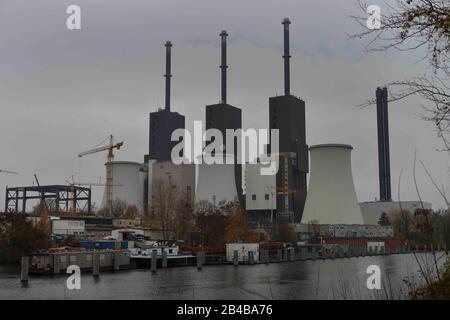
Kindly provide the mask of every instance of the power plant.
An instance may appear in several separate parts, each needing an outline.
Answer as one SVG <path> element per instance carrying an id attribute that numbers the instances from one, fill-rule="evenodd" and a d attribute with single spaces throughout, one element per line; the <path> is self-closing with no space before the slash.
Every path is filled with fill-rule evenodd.
<path id="1" fill-rule="evenodd" d="M 191 148 L 184 149 L 177 155 L 179 162 L 173 159 L 172 150 L 180 143 L 186 145 L 187 141 L 171 141 L 172 133 L 178 129 L 186 130 L 185 116 L 173 111 L 171 104 L 171 78 L 172 41 L 165 42 L 165 106 L 150 113 L 148 154 L 144 154 L 144 163 L 128 161 L 114 161 L 113 150 L 122 148 L 124 142 L 114 143 L 111 134 L 108 145 L 80 153 L 80 157 L 107 150 L 106 175 L 107 179 L 101 207 L 106 209 L 106 214 L 111 217 L 113 213 L 113 204 L 116 199 L 134 207 L 140 216 L 151 216 L 162 197 L 172 194 L 183 198 L 194 207 L 201 203 L 207 202 L 216 208 L 220 203 L 237 201 L 245 212 L 246 224 L 251 229 L 266 231 L 276 222 L 284 219 L 290 224 L 300 226 L 301 234 L 310 225 L 317 224 L 325 226 L 377 226 L 381 214 L 398 209 L 398 203 L 392 200 L 391 194 L 388 113 L 388 92 L 386 87 L 376 89 L 379 183 L 380 194 L 379 201 L 358 203 L 352 173 L 351 158 L 352 146 L 345 144 L 324 144 L 308 147 L 306 139 L 306 105 L 304 100 L 291 94 L 290 71 L 290 20 L 286 18 L 282 21 L 283 31 L 283 61 L 284 95 L 269 97 L 269 117 L 268 126 L 270 133 L 267 149 L 267 156 L 276 158 L 278 171 L 271 175 L 261 174 L 264 164 L 260 161 L 263 154 L 259 154 L 256 163 L 249 159 L 240 164 L 238 157 L 244 142 L 235 135 L 232 150 L 227 150 L 227 129 L 237 130 L 242 129 L 242 110 L 228 103 L 227 90 L 227 30 L 220 31 L 220 103 L 205 106 L 205 130 L 214 129 L 223 136 L 222 144 L 209 155 L 206 151 L 215 141 L 214 137 L 203 142 L 202 155 L 189 164 Z M 25 212 L 28 199 L 54 199 L 58 209 L 62 203 L 76 211 L 91 210 L 91 190 L 73 182 L 68 188 L 57 186 L 7 188 L 5 212 Z M 389 234 L 390 230 L 359 227 L 348 227 L 349 232 L 363 233 L 370 229 L 383 235 Z M 403 206 L 412 210 L 418 207 L 418 201 L 406 201 Z M 213 158 L 222 158 L 224 163 L 214 163 Z M 272 130 L 276 130 L 279 141 L 272 135 Z M 311 172 L 308 186 L 307 181 L 311 163 Z M 80 201 L 86 202 L 81 210 Z"/>

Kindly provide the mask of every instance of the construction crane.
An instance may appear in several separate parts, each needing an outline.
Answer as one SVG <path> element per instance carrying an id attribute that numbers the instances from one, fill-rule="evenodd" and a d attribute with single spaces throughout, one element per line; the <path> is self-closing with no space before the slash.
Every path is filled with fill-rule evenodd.
<path id="1" fill-rule="evenodd" d="M 274 195 L 280 195 L 284 196 L 284 201 L 283 208 L 286 215 L 289 211 L 289 195 L 297 193 L 296 192 L 296 190 L 292 189 L 281 188 L 277 188 L 272 186 L 266 186 L 266 188 L 271 195 L 272 201 L 272 208 L 273 206 Z M 272 211 L 270 219 L 270 222 L 273 222 L 273 208 Z"/>
<path id="2" fill-rule="evenodd" d="M 0 168 L 0 173 L 11 174 L 18 175 L 18 173 L 16 172 L 5 170 L 1 170 Z"/>
<path id="3" fill-rule="evenodd" d="M 114 158 L 113 149 L 119 150 L 125 143 L 121 142 L 114 144 L 112 134 L 109 137 L 109 145 L 92 149 L 81 153 L 77 156 L 81 157 L 92 154 L 104 151 L 107 151 L 107 177 L 106 181 L 107 203 L 107 211 L 109 215 L 112 215 L 113 191 L 112 189 L 113 183 L 112 162 Z"/>
<path id="4" fill-rule="evenodd" d="M 72 176 L 65 180 L 69 188 L 72 200 L 71 202 L 72 204 L 72 208 L 71 206 L 70 211 L 68 207 L 68 211 L 74 215 L 76 215 L 75 195 L 76 193 L 75 186 L 87 186 L 90 188 L 98 186 L 102 186 L 104 187 L 108 185 L 105 183 L 101 183 L 101 181 L 97 182 L 77 182 L 74 180 L 74 176 L 72 174 Z M 123 184 L 114 184 L 111 186 L 123 186 Z"/>
<path id="5" fill-rule="evenodd" d="M 289 196 L 296 193 L 297 190 L 289 188 L 289 159 L 292 153 L 286 152 L 278 154 L 283 159 L 282 174 L 282 187 L 265 186 L 267 190 L 268 189 L 272 196 L 272 202 L 274 195 L 279 195 L 283 196 L 283 209 L 285 214 L 289 216 Z M 271 214 L 271 223 L 273 220 L 273 211 Z M 273 208 L 273 203 L 272 206 Z"/>

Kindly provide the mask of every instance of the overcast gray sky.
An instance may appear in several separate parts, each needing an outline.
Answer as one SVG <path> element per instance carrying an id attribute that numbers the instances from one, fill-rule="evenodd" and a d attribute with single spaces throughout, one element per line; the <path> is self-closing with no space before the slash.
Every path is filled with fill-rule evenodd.
<path id="1" fill-rule="evenodd" d="M 173 74 L 172 109 L 185 115 L 188 129 L 194 120 L 204 120 L 204 105 L 218 102 L 220 95 L 220 65 L 219 34 L 223 28 L 229 32 L 228 102 L 243 109 L 243 127 L 263 128 L 268 126 L 268 97 L 282 93 L 282 18 L 291 18 L 291 92 L 306 100 L 307 140 L 309 145 L 324 143 L 348 143 L 354 147 L 352 159 L 356 191 L 360 201 L 372 200 L 378 196 L 376 113 L 373 108 L 360 109 L 355 106 L 374 96 L 376 87 L 393 80 L 401 80 L 426 72 L 426 65 L 418 62 L 421 53 L 364 53 L 364 42 L 348 40 L 347 34 L 358 30 L 358 26 L 347 16 L 356 11 L 354 0 L 245 0 L 214 1 L 210 0 L 38 0 L 0 0 L 0 169 L 18 171 L 18 176 L 0 174 L 0 203 L 3 209 L 5 186 L 30 185 L 36 172 L 42 184 L 62 184 L 73 174 L 77 180 L 97 180 L 105 175 L 104 164 L 107 155 L 102 153 L 79 159 L 76 154 L 95 146 L 111 133 L 126 144 L 116 155 L 116 160 L 143 161 L 143 156 L 148 150 L 148 114 L 164 104 L 164 41 L 173 41 L 172 68 Z M 450 190 L 449 171 L 449 154 L 435 151 L 441 146 L 432 124 L 420 119 L 422 101 L 415 97 L 389 106 L 392 184 L 393 196 L 397 200 L 398 175 L 403 168 L 401 200 L 417 200 L 412 177 L 414 149 L 439 184 Z M 422 197 L 437 209 L 444 203 L 419 165 L 417 178 Z M 66 30 L 66 7 L 72 4 L 80 5 L 82 12 L 82 29 L 77 31 Z M 102 188 L 95 188 L 94 199 L 99 203 L 103 193 Z M 370 0 L 370 4 L 384 4 L 380 1 Z"/>

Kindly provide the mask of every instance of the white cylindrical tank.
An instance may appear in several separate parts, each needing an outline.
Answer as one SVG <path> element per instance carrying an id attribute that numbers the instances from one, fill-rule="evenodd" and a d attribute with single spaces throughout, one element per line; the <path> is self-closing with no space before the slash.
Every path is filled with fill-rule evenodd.
<path id="1" fill-rule="evenodd" d="M 225 164 L 233 159 L 233 155 L 222 155 L 216 154 L 215 157 L 223 157 L 224 159 L 223 164 L 214 163 L 210 164 L 212 159 L 210 155 L 204 155 L 202 159 L 202 163 L 196 165 L 196 181 L 195 198 L 196 202 L 207 201 L 213 204 L 217 204 L 222 201 L 229 202 L 237 200 L 237 192 L 235 176 L 235 168 L 234 164 Z"/>
<path id="2" fill-rule="evenodd" d="M 113 201 L 117 199 L 125 201 L 129 205 L 135 205 L 138 209 L 138 213 L 143 213 L 144 191 L 143 192 L 144 182 L 144 173 L 140 171 L 142 166 L 140 163 L 128 161 L 112 161 L 113 185 Z M 102 208 L 106 206 L 106 187 L 105 187 L 102 204 Z"/>
<path id="3" fill-rule="evenodd" d="M 302 223 L 307 223 L 316 222 L 320 224 L 364 224 L 362 214 L 358 202 L 353 181 L 351 165 L 351 154 L 352 146 L 343 144 L 323 144 L 310 147 L 311 171 L 307 196 L 302 218 Z"/>

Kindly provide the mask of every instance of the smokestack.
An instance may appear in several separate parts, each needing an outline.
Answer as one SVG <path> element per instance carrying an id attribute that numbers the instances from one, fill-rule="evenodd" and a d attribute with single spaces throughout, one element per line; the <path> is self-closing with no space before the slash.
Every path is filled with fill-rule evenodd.
<path id="1" fill-rule="evenodd" d="M 391 201 L 390 162 L 389 137 L 388 114 L 388 93 L 386 87 L 381 88 L 379 87 L 376 91 L 377 115 L 378 148 L 379 170 L 379 176 L 380 198 L 381 201 Z"/>
<path id="2" fill-rule="evenodd" d="M 226 97 L 227 95 L 227 67 L 228 69 L 227 62 L 227 46 L 226 39 L 228 35 L 228 33 L 224 30 L 220 33 L 221 39 L 221 67 L 220 65 L 221 71 L 221 102 L 225 104 L 227 101 Z"/>
<path id="3" fill-rule="evenodd" d="M 165 42 L 166 52 L 166 74 L 164 75 L 165 79 L 165 109 L 166 111 L 170 111 L 170 92 L 171 76 L 172 78 L 171 71 L 171 49 L 172 45 L 170 41 Z"/>
<path id="4" fill-rule="evenodd" d="M 291 56 L 289 52 L 290 51 L 289 44 L 289 24 L 291 23 L 289 19 L 285 18 L 282 23 L 284 26 L 284 53 L 283 57 L 284 61 L 284 76 L 285 94 L 286 96 L 290 95 L 290 60 L 289 60 Z"/>

